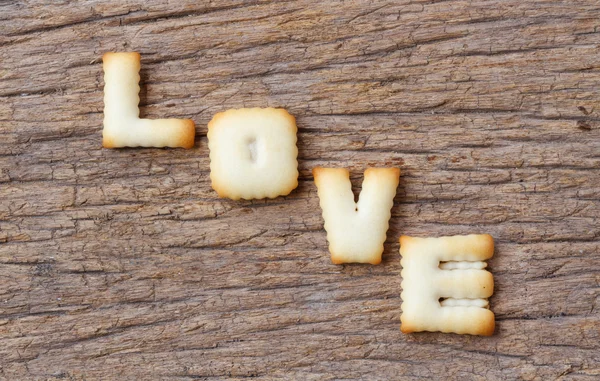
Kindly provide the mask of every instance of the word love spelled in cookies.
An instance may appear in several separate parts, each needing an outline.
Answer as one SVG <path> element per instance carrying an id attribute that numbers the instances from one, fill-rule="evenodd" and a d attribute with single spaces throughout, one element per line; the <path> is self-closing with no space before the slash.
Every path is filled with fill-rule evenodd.
<path id="1" fill-rule="evenodd" d="M 365 171 L 363 184 L 358 202 L 355 202 L 349 177 L 349 171 L 345 169 L 323 168 L 318 167 L 312 170 L 317 188 L 331 255 L 331 259 L 334 264 L 351 263 L 361 263 L 380 264 L 394 198 L 399 181 L 400 170 L 396 168 L 370 168 Z"/>
<path id="2" fill-rule="evenodd" d="M 401 331 L 405 333 L 427 331 L 479 335 L 492 335 L 495 327 L 495 316 L 489 309 L 488 298 L 494 293 L 493 275 L 485 269 L 487 265 L 484 261 L 493 256 L 494 244 L 492 237 L 486 234 L 435 238 L 400 237 L 402 273 L 402 300 Z M 208 124 L 208 139 L 211 185 L 220 197 L 234 200 L 272 198 L 289 195 L 298 185 L 298 156 L 296 119 L 284 109 L 268 108 L 243 108 L 217 113 Z M 369 168 L 365 170 L 362 188 L 357 203 L 354 197 L 349 171 L 343 168 L 327 168 L 315 167 L 313 172 L 333 264 L 360 263 L 378 265 L 381 261 L 400 174 L 399 168 Z M 190 148 L 194 147 L 195 127 L 191 120 L 169 119 L 151 120 L 138 118 L 140 54 L 136 53 L 106 53 L 103 57 L 105 78 L 103 146 L 107 148 L 128 147 L 177 147 Z"/>
<path id="3" fill-rule="evenodd" d="M 103 64 L 105 85 L 104 90 L 104 114 L 103 147 L 108 148 L 131 147 L 175 147 L 190 148 L 194 147 L 195 129 L 194 121 L 187 119 L 164 119 L 152 120 L 139 118 L 139 88 L 140 54 L 135 52 L 128 53 L 104 53 L 103 58 Z"/>
<path id="4" fill-rule="evenodd" d="M 491 258 L 494 252 L 494 240 L 489 234 L 432 238 L 400 237 L 400 248 L 402 271 L 402 301 L 401 330 L 405 333 L 424 331 L 437 331 L 452 333 L 491 336 L 495 327 L 495 316 L 489 309 L 488 299 L 494 292 L 493 274 L 483 269 L 488 266 L 484 261 Z"/>

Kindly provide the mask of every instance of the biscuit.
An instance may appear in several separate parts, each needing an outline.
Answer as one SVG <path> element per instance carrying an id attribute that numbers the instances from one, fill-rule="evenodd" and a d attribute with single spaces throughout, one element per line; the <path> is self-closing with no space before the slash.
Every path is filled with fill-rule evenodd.
<path id="1" fill-rule="evenodd" d="M 220 197 L 236 200 L 270 198 L 287 195 L 298 186 L 297 137 L 297 129 L 295 118 L 284 109 L 268 108 L 244 108 L 229 110 L 216 114 L 208 124 L 208 141 L 210 153 L 210 176 L 213 188 Z"/>
<path id="2" fill-rule="evenodd" d="M 194 121 L 187 119 L 162 119 L 152 120 L 139 118 L 139 88 L 140 54 L 135 52 L 123 53 L 114 53 L 110 52 L 103 55 L 103 64 L 105 85 L 104 90 L 104 114 L 103 147 L 108 148 L 133 147 L 175 147 L 190 148 L 194 147 L 195 130 Z"/>
<path id="3" fill-rule="evenodd" d="M 332 262 L 336 264 L 349 263 L 361 263 L 380 264 L 394 198 L 399 181 L 400 172 L 399 168 L 370 168 L 365 171 L 362 187 L 358 202 L 354 200 L 348 169 L 322 168 L 318 167 L 313 169 L 314 180 L 317 187 Z"/>
<path id="4" fill-rule="evenodd" d="M 494 255 L 494 240 L 489 234 L 432 238 L 400 237 L 400 248 L 402 271 L 402 300 L 401 331 L 405 333 L 425 331 L 491 336 L 495 328 L 495 318 L 493 312 L 489 310 L 488 298 L 494 293 L 493 275 L 484 269 L 487 265 L 485 261 Z"/>

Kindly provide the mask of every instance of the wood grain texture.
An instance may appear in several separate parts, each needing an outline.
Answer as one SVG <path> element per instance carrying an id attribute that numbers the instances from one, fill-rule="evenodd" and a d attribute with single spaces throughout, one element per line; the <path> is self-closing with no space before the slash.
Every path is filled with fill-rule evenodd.
<path id="1" fill-rule="evenodd" d="M 350 379 L 598 380 L 600 374 L 600 5 L 596 0 L 298 1 L 4 1 L 0 3 L 0 379 L 239 379 L 244 378 L 317 380 Z M 497 332 L 491 339 L 431 333 L 406 335 L 399 332 L 401 278 L 398 235 L 430 236 L 490 232 L 498 247 L 490 265 L 497 289 L 490 303 L 497 316 Z M 298 189 L 283 199 L 237 202 L 218 199 L 210 186 L 206 126 L 212 115 L 229 107 L 284 107 L 298 119 L 300 183 Z M 347 166 L 357 187 L 366 166 L 394 166 L 403 170 L 381 266 L 331 265 L 311 169 L 316 166 Z M 139 51 L 142 55 L 141 117 L 191 118 L 196 122 L 196 146 L 193 150 L 142 149 L 101 149 L 103 80 L 100 56 L 107 51 Z"/>

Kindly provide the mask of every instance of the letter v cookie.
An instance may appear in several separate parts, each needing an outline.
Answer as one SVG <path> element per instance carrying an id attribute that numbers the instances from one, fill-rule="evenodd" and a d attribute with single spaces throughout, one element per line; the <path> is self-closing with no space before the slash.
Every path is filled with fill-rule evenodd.
<path id="1" fill-rule="evenodd" d="M 355 203 L 348 170 L 342 169 L 317 167 L 313 169 L 313 173 L 318 192 L 332 262 L 336 264 L 349 263 L 361 263 L 380 264 L 394 198 L 399 181 L 400 170 L 396 168 L 370 168 L 365 171 L 359 201 Z"/>
<path id="2" fill-rule="evenodd" d="M 405 333 L 425 331 L 491 336 L 495 327 L 495 316 L 489 309 L 488 299 L 494 292 L 493 274 L 485 270 L 487 263 L 483 261 L 492 258 L 494 251 L 493 238 L 488 234 L 432 238 L 400 237 L 400 248 L 402 271 L 402 300 L 401 331 Z"/>

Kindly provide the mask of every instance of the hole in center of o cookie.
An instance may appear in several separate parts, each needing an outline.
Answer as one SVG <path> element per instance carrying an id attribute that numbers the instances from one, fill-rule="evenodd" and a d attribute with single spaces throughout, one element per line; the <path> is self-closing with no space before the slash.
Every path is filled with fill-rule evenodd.
<path id="1" fill-rule="evenodd" d="M 258 143 L 256 139 L 257 138 L 252 137 L 246 140 L 247 148 L 248 148 L 249 158 L 252 163 L 257 163 L 258 159 Z"/>

